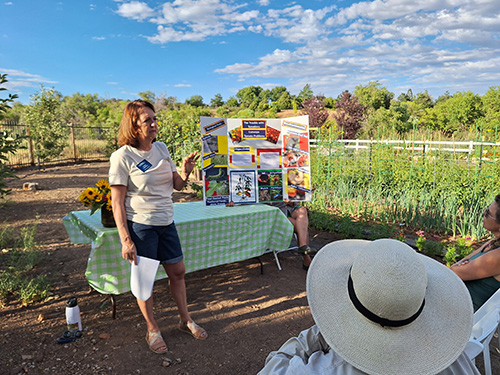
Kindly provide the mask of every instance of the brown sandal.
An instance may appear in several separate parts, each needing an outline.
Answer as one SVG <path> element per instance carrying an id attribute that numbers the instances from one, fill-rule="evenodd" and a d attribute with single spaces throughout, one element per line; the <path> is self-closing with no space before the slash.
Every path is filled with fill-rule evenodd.
<path id="1" fill-rule="evenodd" d="M 205 340 L 208 336 L 207 332 L 193 321 L 191 322 L 184 322 L 180 321 L 178 327 L 180 331 L 187 333 L 191 335 L 196 339 L 203 340 Z"/>
<path id="2" fill-rule="evenodd" d="M 163 354 L 168 351 L 168 348 L 165 342 L 162 337 L 161 333 L 158 331 L 156 332 L 147 332 L 146 337 L 146 341 L 148 345 L 150 350 L 157 354 Z M 162 348 L 166 348 L 162 350 L 159 349 Z"/>

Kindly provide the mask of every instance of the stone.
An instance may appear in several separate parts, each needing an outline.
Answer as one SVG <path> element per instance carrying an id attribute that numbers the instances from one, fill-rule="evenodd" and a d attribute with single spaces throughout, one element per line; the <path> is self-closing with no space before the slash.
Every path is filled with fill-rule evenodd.
<path id="1" fill-rule="evenodd" d="M 23 184 L 23 190 L 28 191 L 35 191 L 39 189 L 39 185 L 38 183 L 28 182 Z"/>

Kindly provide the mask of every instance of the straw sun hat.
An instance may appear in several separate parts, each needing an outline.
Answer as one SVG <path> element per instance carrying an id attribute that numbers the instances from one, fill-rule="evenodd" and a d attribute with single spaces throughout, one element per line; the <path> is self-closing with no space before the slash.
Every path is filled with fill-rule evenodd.
<path id="1" fill-rule="evenodd" d="M 335 352 L 356 368 L 373 375 L 416 375 L 435 374 L 445 369 L 455 361 L 465 348 L 471 333 L 473 313 L 470 296 L 462 281 L 450 270 L 435 260 L 417 253 L 405 243 L 391 239 L 373 241 L 355 240 L 337 241 L 323 247 L 314 258 L 307 275 L 307 295 L 313 318 L 325 340 Z"/>

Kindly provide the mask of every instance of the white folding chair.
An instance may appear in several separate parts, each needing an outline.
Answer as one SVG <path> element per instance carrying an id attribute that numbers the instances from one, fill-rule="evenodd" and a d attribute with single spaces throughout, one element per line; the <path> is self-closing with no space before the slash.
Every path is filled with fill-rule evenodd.
<path id="1" fill-rule="evenodd" d="M 479 320 L 485 315 L 489 312 L 495 309 L 500 310 L 500 289 L 499 289 L 474 313 L 474 323 Z M 500 346 L 500 323 L 497 331 L 498 331 L 499 335 L 499 348 Z"/>
<path id="2" fill-rule="evenodd" d="M 469 342 L 468 342 L 464 351 L 465 353 L 472 362 L 475 362 L 475 358 L 482 352 L 484 347 L 482 343 L 472 338 L 470 338 Z"/>
<path id="3" fill-rule="evenodd" d="M 474 313 L 473 327 L 472 332 L 472 338 L 482 343 L 483 345 L 483 356 L 485 372 L 485 375 L 491 375 L 490 345 L 491 340 L 495 332 L 499 329 L 500 319 L 500 288 Z"/>
<path id="4" fill-rule="evenodd" d="M 293 238 L 291 242 L 289 247 L 286 249 L 281 250 L 277 251 L 274 250 L 272 251 L 275 258 L 276 263 L 279 270 L 280 270 L 281 272 L 282 268 L 279 261 L 278 256 L 279 253 L 285 251 L 294 250 L 298 249 L 298 239 L 296 234 L 294 231 L 293 236 Z"/>

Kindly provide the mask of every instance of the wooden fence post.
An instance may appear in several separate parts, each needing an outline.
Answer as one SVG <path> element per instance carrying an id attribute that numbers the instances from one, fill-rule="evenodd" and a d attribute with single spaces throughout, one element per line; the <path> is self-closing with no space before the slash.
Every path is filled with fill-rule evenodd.
<path id="1" fill-rule="evenodd" d="M 71 135 L 71 139 L 73 154 L 74 162 L 77 163 L 76 145 L 75 138 L 74 127 L 72 123 L 70 123 Z"/>
<path id="2" fill-rule="evenodd" d="M 33 148 L 33 142 L 31 136 L 30 128 L 28 124 L 26 127 L 26 131 L 28 147 L 28 152 L 29 162 L 31 166 L 34 166 L 35 165 Z"/>

